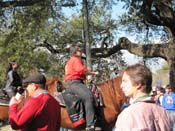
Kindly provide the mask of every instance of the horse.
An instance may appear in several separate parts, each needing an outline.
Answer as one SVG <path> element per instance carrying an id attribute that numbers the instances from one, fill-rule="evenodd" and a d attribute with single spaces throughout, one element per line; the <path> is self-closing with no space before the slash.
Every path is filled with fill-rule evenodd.
<path id="1" fill-rule="evenodd" d="M 6 104 L 0 103 L 0 121 L 4 121 L 8 120 L 8 112 L 9 108 L 8 104 Z"/>
<path id="2" fill-rule="evenodd" d="M 4 89 L 0 89 L 0 125 L 4 126 L 2 125 L 8 124 L 8 117 L 9 107 L 9 103 L 10 99 L 8 95 L 7 97 L 7 94 L 2 90 Z M 20 104 L 19 107 L 19 109 L 24 105 L 22 104 Z"/>
<path id="3" fill-rule="evenodd" d="M 99 87 L 101 94 L 103 100 L 104 106 L 99 109 L 101 119 L 99 124 L 102 128 L 102 131 L 112 131 L 113 128 L 115 124 L 117 117 L 122 110 L 123 103 L 124 104 L 127 100 L 121 88 L 120 87 L 121 82 L 121 78 L 119 75 L 118 77 L 108 80 L 105 81 L 97 85 Z M 70 119 L 67 111 L 65 107 L 61 106 L 61 127 L 64 128 L 74 130 L 83 130 L 85 127 L 85 125 L 75 129 L 72 127 L 72 123 Z M 55 91 L 56 93 L 57 91 L 57 87 L 59 87 L 59 84 L 63 85 L 61 81 L 56 77 L 55 77 L 48 79 L 46 83 L 49 94 L 53 95 Z"/>
<path id="4" fill-rule="evenodd" d="M 1 124 L 2 124 L 8 120 L 8 113 L 9 107 L 8 102 L 9 104 L 9 98 L 7 98 L 3 90 L 1 88 L 0 91 L 0 120 Z"/>

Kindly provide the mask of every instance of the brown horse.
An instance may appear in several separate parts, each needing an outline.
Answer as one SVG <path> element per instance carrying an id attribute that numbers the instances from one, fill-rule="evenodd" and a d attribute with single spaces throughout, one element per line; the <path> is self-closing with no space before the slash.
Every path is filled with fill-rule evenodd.
<path id="1" fill-rule="evenodd" d="M 0 122 L 8 120 L 8 112 L 9 108 L 8 104 L 9 100 L 6 96 L 5 98 L 5 95 L 2 89 L 0 89 Z"/>
<path id="2" fill-rule="evenodd" d="M 3 122 L 0 124 L 5 124 L 3 123 L 7 124 L 8 118 L 9 106 L 8 102 L 9 104 L 9 99 L 3 100 L 5 99 L 0 98 L 0 122 Z M 22 104 L 20 104 L 19 107 L 20 108 L 24 105 Z"/>
<path id="3" fill-rule="evenodd" d="M 114 126 L 118 115 L 121 111 L 122 110 L 122 106 L 127 99 L 124 95 L 120 87 L 121 81 L 121 77 L 117 77 L 115 78 L 110 80 L 104 81 L 105 82 L 99 84 L 98 87 L 100 88 L 103 101 L 104 105 L 104 107 L 101 107 L 99 111 L 100 113 L 101 118 L 100 125 L 101 126 L 103 131 L 112 131 L 112 129 Z M 71 127 L 72 123 L 68 115 L 66 108 L 62 107 L 61 110 L 61 127 L 68 129 L 71 129 L 76 130 Z M 55 78 L 48 79 L 46 83 L 49 93 L 52 94 L 57 91 L 57 87 L 59 84 L 63 84 L 59 80 L 58 78 L 54 77 Z"/>
<path id="4" fill-rule="evenodd" d="M 10 98 L 6 95 L 2 89 L 0 89 L 0 122 L 4 122 L 8 120 L 8 116 L 9 106 L 9 102 Z M 23 105 L 24 104 L 20 104 L 19 108 L 21 108 Z"/>
<path id="5" fill-rule="evenodd" d="M 7 103 L 7 105 L 2 103 L 0 103 L 0 121 L 8 120 L 8 113 L 9 107 Z"/>

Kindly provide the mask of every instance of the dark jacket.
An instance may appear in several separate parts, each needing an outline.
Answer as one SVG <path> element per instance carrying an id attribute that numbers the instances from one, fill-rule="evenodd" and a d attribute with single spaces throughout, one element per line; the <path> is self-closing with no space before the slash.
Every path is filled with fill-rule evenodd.
<path id="1" fill-rule="evenodd" d="M 18 86 L 22 86 L 22 81 L 19 75 L 16 71 L 10 70 L 12 71 L 9 71 L 7 75 L 6 84 L 4 90 L 9 91 L 7 90 L 11 90 L 15 91 Z"/>

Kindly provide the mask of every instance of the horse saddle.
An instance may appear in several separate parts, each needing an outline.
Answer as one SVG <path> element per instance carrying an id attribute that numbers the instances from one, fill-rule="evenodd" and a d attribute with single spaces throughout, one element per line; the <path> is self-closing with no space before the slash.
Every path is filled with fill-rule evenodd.
<path id="1" fill-rule="evenodd" d="M 62 92 L 58 92 L 54 93 L 54 95 L 55 99 L 59 102 L 62 107 L 66 107 L 67 110 L 70 118 L 72 122 L 72 127 L 76 128 L 77 127 L 80 125 L 84 124 L 86 121 L 85 122 L 85 117 L 84 104 L 80 98 L 74 94 L 73 94 L 69 92 L 64 91 Z M 103 106 L 104 105 L 102 99 L 101 95 L 99 90 L 95 84 L 92 84 L 88 86 L 88 87 L 94 96 L 94 103 L 95 107 Z"/>
<path id="2" fill-rule="evenodd" d="M 104 105 L 100 91 L 100 89 L 93 83 L 92 83 L 88 85 L 88 87 L 94 96 L 94 103 L 96 107 L 99 107 L 104 106 Z M 62 107 L 66 107 L 65 101 L 64 98 L 66 97 L 63 97 L 65 90 L 61 91 L 63 92 L 54 92 L 53 97 L 54 95 L 54 97 L 59 103 Z M 78 96 L 77 99 L 79 99 Z M 70 99 L 71 101 L 73 100 L 71 99 Z M 74 95 L 73 93 L 72 95 Z M 68 98 L 69 100 L 69 97 Z"/>
<path id="3" fill-rule="evenodd" d="M 59 102 L 60 106 L 65 107 L 66 107 L 66 106 L 63 96 L 63 92 L 54 92 L 54 93 L 53 95 L 55 99 Z"/>
<path id="4" fill-rule="evenodd" d="M 8 106 L 10 98 L 8 96 L 4 91 L 2 88 L 0 91 L 0 105 Z"/>

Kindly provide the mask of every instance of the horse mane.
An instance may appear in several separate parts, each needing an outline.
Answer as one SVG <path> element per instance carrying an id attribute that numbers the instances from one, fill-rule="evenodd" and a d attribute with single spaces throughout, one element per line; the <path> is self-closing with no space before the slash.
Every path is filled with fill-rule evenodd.
<path id="1" fill-rule="evenodd" d="M 62 92 L 65 88 L 63 85 L 63 84 L 59 79 L 58 77 L 54 76 L 50 78 L 46 81 L 47 88 L 46 86 L 46 88 L 52 96 L 55 91 Z"/>
<path id="2" fill-rule="evenodd" d="M 115 95 L 116 95 L 120 92 L 121 94 L 122 91 L 120 87 L 121 81 L 121 76 L 117 76 L 119 77 L 115 77 L 115 78 L 104 81 L 103 82 L 98 84 L 99 87 L 104 90 L 106 90 L 108 89 L 106 88 L 111 89 L 107 91 L 111 91 L 109 92 Z"/>
<path id="3" fill-rule="evenodd" d="M 120 107 L 121 111 L 123 109 L 121 108 L 123 104 L 123 103 L 127 101 L 127 97 L 124 94 L 121 88 L 120 87 L 122 81 L 122 77 L 120 76 L 119 76 L 115 77 L 115 78 L 104 81 L 103 82 L 98 84 L 98 86 L 103 94 L 101 95 L 105 96 L 109 96 L 107 98 L 105 97 L 102 98 L 106 100 L 104 101 L 107 101 L 108 104 L 108 102 L 111 103 L 112 101 L 113 105 L 115 105 L 115 110 L 117 110 L 118 111 Z M 119 112 L 116 113 L 119 114 Z"/>
<path id="4" fill-rule="evenodd" d="M 52 84 L 56 81 L 59 81 L 57 82 L 62 83 L 59 79 L 58 77 L 54 76 L 50 78 L 46 81 L 46 85 L 48 85 Z"/>
<path id="5" fill-rule="evenodd" d="M 117 87 L 121 87 L 120 86 L 122 77 L 121 76 L 117 76 L 117 77 L 107 80 L 104 81 L 98 84 L 101 88 L 102 86 L 107 84 L 109 87 L 115 88 L 114 85 L 117 85 Z M 120 88 L 116 88 L 118 89 Z"/>

